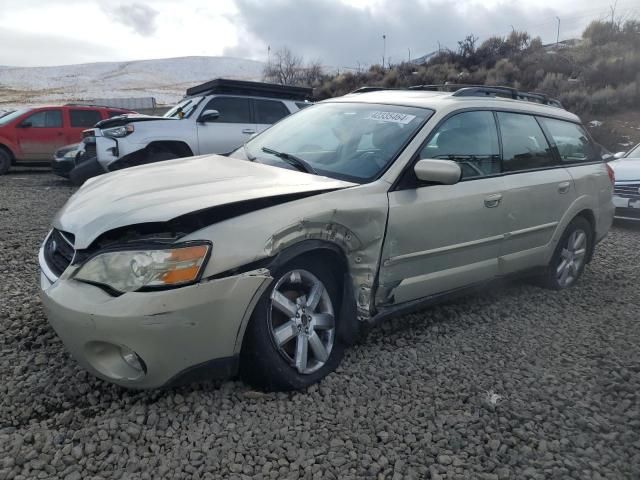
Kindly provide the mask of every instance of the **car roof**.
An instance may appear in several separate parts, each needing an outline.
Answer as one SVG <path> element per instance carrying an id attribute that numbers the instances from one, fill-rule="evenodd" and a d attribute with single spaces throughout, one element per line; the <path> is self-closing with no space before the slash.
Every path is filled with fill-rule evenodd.
<path id="1" fill-rule="evenodd" d="M 125 109 L 121 107 L 113 107 L 98 105 L 71 104 L 70 104 L 47 104 L 43 105 L 28 105 L 15 109 L 18 110 L 22 110 L 29 111 L 42 109 L 57 108 L 85 109 L 101 109 L 117 111 L 131 112 L 131 110 Z"/>
<path id="2" fill-rule="evenodd" d="M 321 103 L 340 102 L 375 103 L 423 108 L 428 108 L 436 111 L 443 110 L 452 111 L 470 108 L 483 108 L 513 110 L 553 117 L 580 123 L 579 117 L 561 108 L 529 101 L 498 97 L 462 96 L 455 96 L 450 92 L 425 91 L 421 90 L 381 90 L 362 93 L 353 93 L 340 97 L 328 99 Z"/>

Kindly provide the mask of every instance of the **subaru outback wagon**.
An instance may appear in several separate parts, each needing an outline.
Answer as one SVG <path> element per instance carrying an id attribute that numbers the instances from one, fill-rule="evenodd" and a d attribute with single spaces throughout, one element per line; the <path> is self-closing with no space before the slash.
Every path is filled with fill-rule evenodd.
<path id="1" fill-rule="evenodd" d="M 51 324 L 77 361 L 96 376 L 130 388 L 153 388 L 190 379 L 239 375 L 249 383 L 273 390 L 305 388 L 334 370 L 363 325 L 417 308 L 496 278 L 525 273 L 537 275 L 551 290 L 573 287 L 612 223 L 612 175 L 578 118 L 545 97 L 497 88 L 465 88 L 453 92 L 410 90 L 364 91 L 325 101 L 287 117 L 227 157 L 213 155 L 175 160 L 114 172 L 92 180 L 73 195 L 54 220 L 40 253 L 42 299 Z"/>

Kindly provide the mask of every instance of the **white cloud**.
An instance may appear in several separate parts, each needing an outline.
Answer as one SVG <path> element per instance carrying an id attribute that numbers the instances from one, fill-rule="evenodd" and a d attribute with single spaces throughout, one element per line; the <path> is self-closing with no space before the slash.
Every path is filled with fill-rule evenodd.
<path id="1" fill-rule="evenodd" d="M 382 53 L 381 34 L 387 34 L 387 54 L 394 62 L 406 58 L 410 48 L 413 58 L 434 50 L 438 43 L 455 48 L 456 41 L 471 32 L 483 39 L 492 34 L 506 35 L 513 26 L 549 41 L 555 40 L 556 14 L 561 17 L 561 38 L 577 36 L 590 20 L 608 14 L 609 4 L 600 0 L 522 0 L 516 3 L 499 0 L 462 0 L 456 3 L 443 0 L 282 0 L 275 1 L 225 0 L 135 0 L 131 3 L 109 0 L 0 0 L 0 65 L 51 65 L 90 61 L 110 61 L 183 56 L 231 54 L 265 60 L 268 45 L 275 49 L 285 45 L 308 59 L 321 59 L 324 64 L 340 66 L 378 62 Z M 617 11 L 620 16 L 637 14 L 637 0 L 618 0 Z"/>

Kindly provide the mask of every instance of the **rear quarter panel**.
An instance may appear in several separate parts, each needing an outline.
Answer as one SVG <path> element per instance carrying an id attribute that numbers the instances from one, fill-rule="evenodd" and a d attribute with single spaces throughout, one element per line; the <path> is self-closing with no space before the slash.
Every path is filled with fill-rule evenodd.
<path id="1" fill-rule="evenodd" d="M 613 187 L 608 175 L 605 162 L 592 164 L 567 166 L 567 170 L 573 179 L 577 195 L 576 199 L 564 215 L 554 234 L 554 246 L 558 242 L 564 231 L 573 218 L 583 210 L 592 211 L 595 222 L 595 240 L 600 241 L 606 236 L 613 222 L 614 207 L 612 199 Z M 552 249 L 548 254 L 549 260 L 553 253 Z"/>

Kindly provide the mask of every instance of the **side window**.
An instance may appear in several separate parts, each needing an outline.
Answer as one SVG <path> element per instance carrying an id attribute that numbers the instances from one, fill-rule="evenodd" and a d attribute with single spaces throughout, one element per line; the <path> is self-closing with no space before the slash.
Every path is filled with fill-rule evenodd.
<path id="1" fill-rule="evenodd" d="M 543 118 L 539 118 L 547 130 L 554 142 L 563 163 L 570 163 L 591 162 L 600 161 L 601 157 L 599 152 L 589 139 L 584 129 L 579 125 L 569 122 L 555 119 Z"/>
<path id="2" fill-rule="evenodd" d="M 541 128 L 533 116 L 525 114 L 498 112 L 498 119 L 500 126 L 503 149 L 503 167 L 505 172 L 509 172 L 541 168 L 552 166 L 556 164 L 549 146 Z"/>
<path id="3" fill-rule="evenodd" d="M 207 104 L 204 110 L 217 110 L 220 115 L 216 122 L 219 123 L 252 123 L 249 105 L 249 99 L 233 97 L 215 97 Z"/>
<path id="4" fill-rule="evenodd" d="M 71 127 L 92 127 L 102 119 L 99 111 L 95 110 L 75 110 L 71 109 L 70 112 L 70 119 Z"/>
<path id="5" fill-rule="evenodd" d="M 63 124 L 62 119 L 62 114 L 60 110 L 45 110 L 33 114 L 28 117 L 20 123 L 24 124 L 30 123 L 32 128 L 61 128 Z"/>
<path id="6" fill-rule="evenodd" d="M 265 100 L 254 100 L 254 103 L 256 119 L 256 124 L 272 124 L 289 115 L 289 111 L 283 103 L 279 101 Z"/>
<path id="7" fill-rule="evenodd" d="M 301 110 L 308 107 L 313 105 L 313 103 L 309 102 L 295 102 L 296 106 Z"/>
<path id="8" fill-rule="evenodd" d="M 454 160 L 460 164 L 463 179 L 476 178 L 501 173 L 498 136 L 493 113 L 489 111 L 471 111 L 457 114 L 449 118 L 440 126 L 427 144 L 420 152 L 420 158 L 445 159 Z"/>

